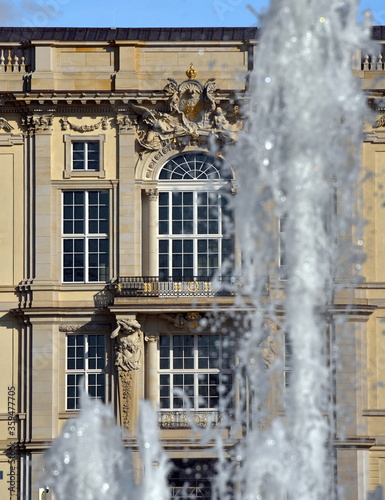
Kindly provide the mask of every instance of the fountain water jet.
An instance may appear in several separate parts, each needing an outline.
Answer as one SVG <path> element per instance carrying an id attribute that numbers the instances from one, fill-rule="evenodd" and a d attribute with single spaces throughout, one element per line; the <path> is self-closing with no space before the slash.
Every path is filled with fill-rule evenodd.
<path id="1" fill-rule="evenodd" d="M 351 235 L 356 200 L 355 191 L 360 173 L 360 150 L 362 127 L 367 108 L 358 80 L 353 77 L 351 68 L 354 51 L 368 45 L 369 27 L 363 28 L 357 25 L 357 2 L 353 0 L 273 0 L 266 16 L 250 82 L 250 102 L 246 110 L 249 126 L 231 156 L 232 163 L 237 166 L 239 193 L 235 201 L 236 227 L 246 271 L 242 279 L 255 311 L 248 316 L 252 327 L 242 338 L 240 353 L 240 371 L 246 375 L 252 399 L 250 430 L 237 452 L 241 459 L 238 474 L 242 499 L 280 499 L 293 498 L 302 500 L 333 498 L 335 488 L 328 466 L 327 445 L 330 433 L 325 417 L 330 399 L 329 375 L 323 350 L 323 339 L 327 324 L 328 308 L 333 302 L 337 279 L 350 275 L 354 257 Z M 292 345 L 293 367 L 285 404 L 285 418 L 274 418 L 267 432 L 259 428 L 268 417 L 267 408 L 266 372 L 253 355 L 267 334 L 266 317 L 276 323 Z M 275 250 L 280 244 L 285 260 L 283 281 Z M 269 302 L 263 296 L 265 279 L 260 276 L 269 276 L 271 285 Z M 276 236 L 281 225 L 280 242 Z"/>

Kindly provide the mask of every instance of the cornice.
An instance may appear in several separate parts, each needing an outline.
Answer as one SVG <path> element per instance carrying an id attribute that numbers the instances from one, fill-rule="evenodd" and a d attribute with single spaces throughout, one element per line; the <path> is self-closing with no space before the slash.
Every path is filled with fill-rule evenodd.
<path id="1" fill-rule="evenodd" d="M 68 111 L 68 106 L 82 106 L 81 110 L 85 110 L 83 106 L 109 106 L 107 109 L 111 110 L 111 107 L 122 106 L 128 106 L 134 103 L 140 105 L 144 103 L 153 104 L 158 104 L 163 101 L 166 105 L 168 98 L 161 90 L 136 90 L 88 92 L 60 91 L 46 90 L 48 91 L 0 93 L 0 101 L 4 111 L 4 107 L 25 106 L 39 107 L 40 106 L 48 107 L 57 111 L 63 110 Z M 216 93 L 218 100 L 241 101 L 245 98 L 245 91 L 233 90 L 217 90 Z M 100 107 L 96 110 L 100 111 Z"/>

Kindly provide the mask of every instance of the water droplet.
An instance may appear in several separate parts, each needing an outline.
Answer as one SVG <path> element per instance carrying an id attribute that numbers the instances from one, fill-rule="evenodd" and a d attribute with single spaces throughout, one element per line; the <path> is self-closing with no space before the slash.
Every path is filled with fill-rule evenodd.
<path id="1" fill-rule="evenodd" d="M 325 17 L 321 17 L 320 20 L 321 23 L 325 23 L 326 21 Z"/>
<path id="2" fill-rule="evenodd" d="M 150 448 L 150 443 L 146 442 L 144 445 L 144 446 L 146 449 Z"/>
<path id="3" fill-rule="evenodd" d="M 272 142 L 268 140 L 265 143 L 265 147 L 267 150 L 271 150 L 273 146 Z"/>
<path id="4" fill-rule="evenodd" d="M 204 54 L 204 50 L 199 50 L 198 53 L 199 55 L 203 55 Z"/>
<path id="5" fill-rule="evenodd" d="M 66 453 L 63 460 L 64 464 L 69 464 L 70 460 L 70 455 L 67 453 Z"/>
<path id="6" fill-rule="evenodd" d="M 358 242 L 358 245 L 362 246 L 363 244 L 363 240 L 358 240 L 357 244 Z"/>
<path id="7" fill-rule="evenodd" d="M 101 487 L 101 491 L 102 493 L 106 493 L 109 489 L 110 487 L 108 483 L 103 483 L 103 485 Z"/>
<path id="8" fill-rule="evenodd" d="M 266 77 L 265 80 L 266 83 L 270 83 L 271 82 L 271 78 L 270 77 Z"/>
<path id="9" fill-rule="evenodd" d="M 59 475 L 59 470 L 55 469 L 53 472 L 54 475 L 57 476 Z"/>
<path id="10" fill-rule="evenodd" d="M 270 162 L 268 158 L 264 158 L 266 159 L 263 159 L 263 164 L 264 166 L 268 166 L 270 163 Z"/>

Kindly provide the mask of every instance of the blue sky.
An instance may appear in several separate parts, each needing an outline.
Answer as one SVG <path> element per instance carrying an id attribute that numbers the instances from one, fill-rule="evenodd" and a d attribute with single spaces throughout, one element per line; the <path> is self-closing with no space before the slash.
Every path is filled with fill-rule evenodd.
<path id="1" fill-rule="evenodd" d="M 117 0 L 0 0 L 0 26 L 32 26 L 39 27 L 58 26 L 83 27 L 87 26 L 100 27 L 158 27 L 165 26 L 169 27 L 182 26 L 251 26 L 257 24 L 256 16 L 252 13 L 252 9 L 258 12 L 267 7 L 270 0 Z M 373 25 L 385 25 L 385 0 L 362 0 L 360 4 L 360 10 L 371 9 L 373 16 Z M 253 9 L 248 8 L 249 3 Z"/>

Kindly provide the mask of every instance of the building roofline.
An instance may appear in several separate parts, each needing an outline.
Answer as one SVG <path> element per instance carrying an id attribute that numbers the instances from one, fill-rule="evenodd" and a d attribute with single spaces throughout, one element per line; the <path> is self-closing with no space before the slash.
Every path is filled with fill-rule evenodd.
<path id="1" fill-rule="evenodd" d="M 226 27 L 216 28 L 212 27 L 148 28 L 97 28 L 45 27 L 40 28 L 34 27 L 0 27 L 0 42 L 11 42 L 15 43 L 44 40 L 51 40 L 65 42 L 79 41 L 108 42 L 112 40 L 118 41 L 130 40 L 163 42 L 174 41 L 219 41 L 246 40 L 258 38 L 258 33 L 259 29 L 256 27 Z"/>

